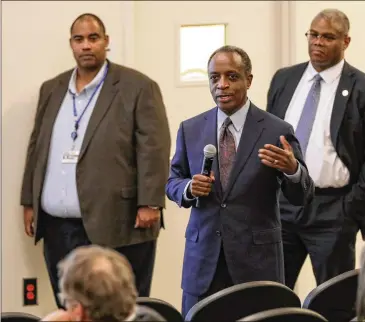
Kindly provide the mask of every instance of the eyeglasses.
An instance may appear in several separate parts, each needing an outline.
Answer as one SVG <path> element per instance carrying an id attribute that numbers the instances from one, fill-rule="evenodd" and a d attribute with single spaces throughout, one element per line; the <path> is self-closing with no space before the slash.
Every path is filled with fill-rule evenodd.
<path id="1" fill-rule="evenodd" d="M 332 34 L 321 34 L 314 32 L 310 32 L 312 31 L 305 33 L 305 35 L 309 41 L 314 41 L 322 38 L 324 42 L 329 43 L 333 42 L 333 41 L 338 39 L 341 38 Z"/>

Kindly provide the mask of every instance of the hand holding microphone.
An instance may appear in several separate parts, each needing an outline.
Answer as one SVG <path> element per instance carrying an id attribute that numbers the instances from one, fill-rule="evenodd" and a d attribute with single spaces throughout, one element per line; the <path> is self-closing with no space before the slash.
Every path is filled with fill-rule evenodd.
<path id="1" fill-rule="evenodd" d="M 211 191 L 212 187 L 212 183 L 215 181 L 214 174 L 212 171 L 212 166 L 213 160 L 217 152 L 215 146 L 210 144 L 204 147 L 204 157 L 202 167 L 201 174 L 194 175 L 191 182 L 190 191 L 193 197 L 201 197 L 208 196 Z M 196 206 L 199 207 L 199 198 Z"/>
<path id="2" fill-rule="evenodd" d="M 191 193 L 193 197 L 197 197 L 208 196 L 211 191 L 212 184 L 215 180 L 213 172 L 212 171 L 209 177 L 201 174 L 194 175 L 192 179 L 191 186 Z"/>

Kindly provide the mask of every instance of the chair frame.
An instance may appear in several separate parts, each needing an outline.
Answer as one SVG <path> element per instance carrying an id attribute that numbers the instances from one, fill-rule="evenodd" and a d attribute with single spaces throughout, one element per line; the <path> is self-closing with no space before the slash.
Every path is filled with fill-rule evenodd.
<path id="1" fill-rule="evenodd" d="M 298 303 L 298 307 L 301 307 L 301 303 L 300 299 L 297 294 L 294 293 L 290 288 L 283 284 L 277 282 L 271 281 L 253 281 L 239 284 L 229 287 L 211 295 L 204 299 L 200 301 L 191 308 L 185 317 L 185 321 L 191 321 L 194 316 L 201 310 L 201 308 L 219 299 L 224 297 L 229 294 L 233 293 L 240 290 L 247 289 L 263 287 L 272 286 L 279 287 L 287 290 L 293 293 L 293 294 L 297 299 Z"/>
<path id="2" fill-rule="evenodd" d="M 302 308 L 297 308 L 293 307 L 291 308 L 287 307 L 289 308 L 279 308 L 268 310 L 267 310 L 250 315 L 239 320 L 239 321 L 243 322 L 260 321 L 260 319 L 263 319 L 269 317 L 282 317 L 287 315 L 296 314 L 303 314 L 303 316 L 314 316 L 318 318 L 323 321 L 328 321 L 323 316 L 316 312 L 308 309 Z M 270 314 L 270 316 L 266 315 Z"/>
<path id="3" fill-rule="evenodd" d="M 347 279 L 351 277 L 358 276 L 360 271 L 360 269 L 353 269 L 355 270 L 348 271 L 341 274 L 337 276 L 332 278 L 313 289 L 306 297 L 303 303 L 302 309 L 303 308 L 308 308 L 309 306 L 312 302 L 317 296 L 319 294 L 333 285 L 339 282 Z"/>
<path id="4" fill-rule="evenodd" d="M 19 312 L 2 312 L 1 315 L 1 320 L 8 318 L 16 318 L 23 319 L 21 318 L 27 319 L 31 319 L 35 321 L 39 321 L 42 319 L 39 317 L 29 313 Z"/>
<path id="5" fill-rule="evenodd" d="M 336 276 L 321 284 L 312 290 L 306 297 L 303 302 L 302 308 L 309 309 L 317 312 L 324 316 L 328 319 L 329 318 L 328 314 L 324 314 L 328 312 L 329 312 L 330 306 L 326 308 L 325 306 L 323 311 L 317 308 L 311 307 L 313 303 L 318 297 L 318 295 L 330 288 L 337 283 L 341 282 L 353 277 L 357 277 L 358 278 L 360 271 L 360 269 L 353 269 L 355 270 L 348 271 Z M 356 299 L 356 294 L 355 296 L 355 301 Z M 340 311 L 344 311 L 342 310 L 337 310 Z"/>
<path id="6" fill-rule="evenodd" d="M 156 304 L 161 305 L 168 307 L 173 310 L 177 312 L 181 317 L 181 321 L 180 322 L 183 322 L 184 320 L 180 312 L 171 304 L 163 300 L 155 298 L 147 297 L 138 297 L 137 300 L 137 304 L 139 305 L 148 307 L 153 309 L 158 313 L 164 318 L 167 320 L 165 316 L 160 312 L 152 306 L 149 306 L 148 303 Z M 174 322 L 178 322 L 180 321 L 172 321 Z"/>

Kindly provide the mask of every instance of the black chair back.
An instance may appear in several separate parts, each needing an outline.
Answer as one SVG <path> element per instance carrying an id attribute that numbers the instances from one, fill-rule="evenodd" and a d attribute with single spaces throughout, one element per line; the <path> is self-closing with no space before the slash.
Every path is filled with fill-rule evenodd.
<path id="1" fill-rule="evenodd" d="M 319 322 L 328 321 L 318 313 L 310 310 L 299 308 L 278 308 L 261 312 L 248 316 L 238 321 L 249 322 L 255 321 L 278 322 Z"/>
<path id="2" fill-rule="evenodd" d="M 8 322 L 35 322 L 40 321 L 40 318 L 34 315 L 26 313 L 18 312 L 2 312 L 1 315 L 1 321 Z"/>
<path id="3" fill-rule="evenodd" d="M 224 322 L 236 321 L 241 318 L 249 315 L 255 313 L 265 310 L 282 307 L 300 307 L 301 303 L 299 297 L 290 289 L 284 285 L 276 282 L 268 281 L 257 281 L 240 284 L 230 287 L 214 294 L 204 299 L 192 307 L 186 315 L 185 320 L 193 322 L 208 321 L 226 321 Z"/>
<path id="4" fill-rule="evenodd" d="M 332 322 L 349 322 L 356 314 L 356 302 L 358 282 L 359 269 L 355 269 L 344 273 L 329 280 L 320 285 L 311 291 L 304 300 L 303 307 L 317 312 Z"/>
<path id="5" fill-rule="evenodd" d="M 162 300 L 153 298 L 145 297 L 138 297 L 137 300 L 137 304 L 139 305 L 148 307 L 153 309 L 168 321 L 179 322 L 183 322 L 184 320 L 181 314 L 175 307 L 168 303 Z"/>

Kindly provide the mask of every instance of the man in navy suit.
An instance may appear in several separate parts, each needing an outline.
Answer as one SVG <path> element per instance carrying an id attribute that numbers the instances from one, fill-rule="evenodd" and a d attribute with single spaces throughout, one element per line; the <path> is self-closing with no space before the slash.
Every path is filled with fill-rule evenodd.
<path id="1" fill-rule="evenodd" d="M 314 186 L 309 175 L 291 125 L 280 119 L 258 108 L 248 100 L 247 93 L 252 81 L 250 57 L 242 49 L 231 46 L 224 46 L 214 52 L 208 62 L 210 90 L 217 107 L 181 123 L 178 131 L 176 148 L 166 189 L 167 196 L 181 207 L 192 208 L 189 222 L 185 234 L 186 240 L 182 281 L 183 294 L 182 313 L 185 316 L 190 308 L 203 298 L 232 285 L 255 280 L 268 280 L 284 282 L 283 255 L 278 202 L 278 195 L 281 187 L 289 201 L 296 205 L 304 205 L 313 198 Z M 204 148 L 209 143 L 217 147 L 218 152 L 213 161 L 213 170 L 210 177 L 200 175 Z M 197 196 L 201 204 L 197 208 Z"/>

